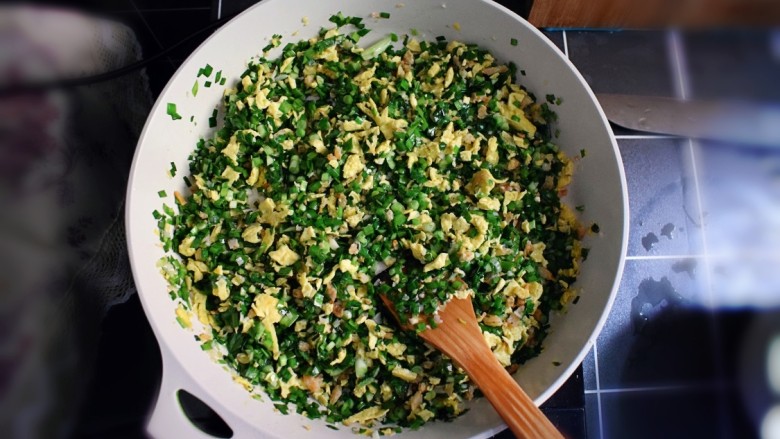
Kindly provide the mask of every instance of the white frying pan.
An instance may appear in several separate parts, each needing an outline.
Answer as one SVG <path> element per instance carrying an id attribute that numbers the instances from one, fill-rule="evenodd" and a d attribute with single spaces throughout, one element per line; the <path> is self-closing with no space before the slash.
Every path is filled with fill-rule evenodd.
<path id="1" fill-rule="evenodd" d="M 393 0 L 264 0 L 226 24 L 199 47 L 178 70 L 160 96 L 149 117 L 138 144 L 127 193 L 127 235 L 132 269 L 143 306 L 162 349 L 163 377 L 159 398 L 149 423 L 149 432 L 156 437 L 208 437 L 189 422 L 182 411 L 175 393 L 184 388 L 214 409 L 232 428 L 235 437 L 322 438 L 351 436 L 350 428 L 328 429 L 323 421 L 311 420 L 295 413 L 283 415 L 275 411 L 270 399 L 256 400 L 207 354 L 194 339 L 195 330 L 184 330 L 175 319 L 176 304 L 170 297 L 156 263 L 163 255 L 152 212 L 164 202 L 173 207 L 172 193 L 183 189 L 188 157 L 199 138 L 212 135 L 208 120 L 219 103 L 223 86 L 204 87 L 203 77 L 196 98 L 190 93 L 199 69 L 209 64 L 228 78 L 227 87 L 244 71 L 248 59 L 259 54 L 274 33 L 283 35 L 284 43 L 314 36 L 335 12 L 362 17 L 373 31 L 363 39 L 367 45 L 390 32 L 405 34 L 416 28 L 421 39 L 433 40 L 438 35 L 485 46 L 503 62 L 513 61 L 527 74 L 518 79 L 539 98 L 551 93 L 564 99 L 558 108 L 560 133 L 559 144 L 573 158 L 584 148 L 588 156 L 579 162 L 568 198 L 571 205 L 586 205 L 584 220 L 597 222 L 602 232 L 585 240 L 591 250 L 578 282 L 582 298 L 563 315 L 553 317 L 542 354 L 523 365 L 515 375 L 526 392 L 539 405 L 552 395 L 582 361 L 605 321 L 621 278 L 628 233 L 628 206 L 625 180 L 618 149 L 605 117 L 588 85 L 562 53 L 533 26 L 503 7 L 486 0 L 407 0 L 404 6 Z M 505 428 L 487 401 L 481 398 L 471 403 L 471 410 L 451 423 L 433 422 L 416 431 L 404 431 L 403 438 L 488 437 Z M 175 103 L 182 119 L 174 121 L 166 112 L 167 103 Z M 371 12 L 390 12 L 390 19 L 371 19 Z M 168 174 L 172 161 L 179 170 L 173 179 Z M 159 190 L 167 191 L 167 199 L 158 198 Z"/>

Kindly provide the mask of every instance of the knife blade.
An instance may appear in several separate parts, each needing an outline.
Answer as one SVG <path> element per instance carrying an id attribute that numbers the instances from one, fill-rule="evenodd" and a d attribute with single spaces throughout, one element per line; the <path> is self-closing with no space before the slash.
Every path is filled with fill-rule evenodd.
<path id="1" fill-rule="evenodd" d="M 764 104 L 745 102 L 711 101 L 692 101 L 661 97 L 613 94 L 596 94 L 597 98 L 607 117 L 612 123 L 633 130 L 695 138 L 764 146 L 780 147 L 780 104 Z"/>

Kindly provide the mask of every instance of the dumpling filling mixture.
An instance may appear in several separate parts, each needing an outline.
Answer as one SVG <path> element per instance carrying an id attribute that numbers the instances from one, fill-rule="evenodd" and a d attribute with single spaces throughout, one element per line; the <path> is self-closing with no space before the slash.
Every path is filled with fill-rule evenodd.
<path id="1" fill-rule="evenodd" d="M 358 425 L 357 431 L 388 433 L 458 416 L 478 391 L 458 367 L 411 331 L 402 331 L 377 298 L 381 293 L 390 297 L 404 322 L 419 330 L 436 323 L 436 309 L 452 296 L 471 297 L 485 338 L 499 362 L 511 370 L 540 351 L 549 313 L 572 300 L 579 262 L 586 253 L 579 242 L 584 234 L 571 209 L 560 201 L 572 177 L 573 163 L 553 142 L 551 95 L 543 104 L 514 80 L 518 72 L 513 64 L 500 64 L 483 48 L 441 38 L 428 42 L 391 35 L 365 50 L 356 44 L 368 31 L 358 18 L 336 15 L 334 28 L 321 30 L 318 37 L 284 46 L 278 59 L 254 58 L 233 89 L 225 90 L 223 123 L 212 138 L 200 140 L 190 158 L 187 194 L 177 194 L 177 209 L 155 214 L 168 255 L 159 265 L 181 303 L 177 314 L 181 325 L 190 326 L 190 313 L 211 331 L 198 336 L 206 348 L 220 346 L 221 357 L 247 389 L 262 388 L 285 414 L 289 405 L 312 418 L 324 418 L 332 424 Z M 375 284 L 375 265 L 384 263 L 390 281 Z M 271 46 L 281 46 L 277 36 Z"/>

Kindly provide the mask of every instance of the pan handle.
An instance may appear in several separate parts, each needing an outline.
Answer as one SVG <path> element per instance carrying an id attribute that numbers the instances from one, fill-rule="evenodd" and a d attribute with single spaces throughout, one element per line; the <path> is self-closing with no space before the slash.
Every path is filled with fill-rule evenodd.
<path id="1" fill-rule="evenodd" d="M 147 431 L 152 438 L 161 439 L 185 437 L 199 439 L 214 439 L 215 437 L 201 430 L 191 422 L 183 410 L 179 401 L 178 390 L 185 390 L 195 396 L 206 404 L 212 407 L 202 396 L 201 388 L 187 373 L 165 347 L 160 346 L 162 356 L 163 370 L 160 389 L 156 403 L 148 419 L 147 426 Z M 244 437 L 235 429 L 241 427 L 223 414 L 218 414 L 228 424 L 233 431 L 233 437 Z"/>

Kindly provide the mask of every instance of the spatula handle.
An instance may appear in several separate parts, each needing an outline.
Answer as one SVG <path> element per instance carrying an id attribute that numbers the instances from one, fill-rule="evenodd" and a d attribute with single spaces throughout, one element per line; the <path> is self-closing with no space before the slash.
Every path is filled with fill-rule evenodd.
<path id="1" fill-rule="evenodd" d="M 484 350 L 470 359 L 469 364 L 461 364 L 464 369 L 489 401 L 517 438 L 534 439 L 564 438 L 556 428 L 539 409 L 512 377 L 500 364 L 486 345 Z"/>

